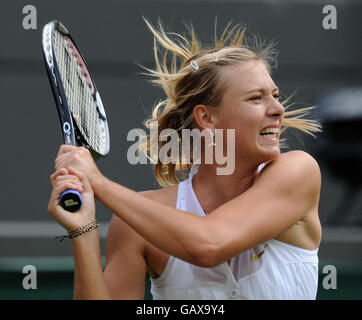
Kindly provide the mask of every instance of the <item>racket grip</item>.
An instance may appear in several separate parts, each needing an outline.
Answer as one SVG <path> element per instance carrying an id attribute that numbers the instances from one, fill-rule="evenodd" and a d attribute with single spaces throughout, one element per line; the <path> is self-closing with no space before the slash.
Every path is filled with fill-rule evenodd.
<path id="1" fill-rule="evenodd" d="M 81 194 L 78 191 L 70 189 L 61 193 L 61 194 L 59 198 L 59 203 L 62 207 L 63 209 L 67 211 L 72 212 L 78 211 L 81 207 L 83 202 Z"/>

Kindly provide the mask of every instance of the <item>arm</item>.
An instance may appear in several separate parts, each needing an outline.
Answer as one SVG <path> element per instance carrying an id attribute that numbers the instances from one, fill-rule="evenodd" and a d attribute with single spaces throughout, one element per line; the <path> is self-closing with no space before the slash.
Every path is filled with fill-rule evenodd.
<path id="1" fill-rule="evenodd" d="M 120 185 L 104 177 L 100 180 L 94 181 L 94 190 L 99 192 L 98 199 L 131 228 L 141 235 L 145 239 L 160 249 L 185 261 L 195 263 L 197 257 L 194 256 L 195 243 L 201 243 L 206 240 L 202 238 L 207 235 L 208 231 L 201 218 L 192 213 L 181 211 L 150 198 Z"/>
<path id="2" fill-rule="evenodd" d="M 97 174 L 93 171 L 92 187 L 99 200 L 148 241 L 160 249 L 187 262 L 206 267 L 214 266 L 228 260 L 237 253 L 247 250 L 278 235 L 289 228 L 317 206 L 319 197 L 320 179 L 319 167 L 313 158 L 303 152 L 296 151 L 284 154 L 268 164 L 255 182 L 253 186 L 241 195 L 221 206 L 204 218 L 174 209 L 146 198 Z M 69 163 L 74 163 L 74 157 L 65 155 L 58 160 L 57 166 L 65 166 Z M 78 166 L 81 158 L 85 156 L 84 152 L 78 159 Z"/>
<path id="3" fill-rule="evenodd" d="M 73 251 L 75 268 L 74 273 L 74 300 L 107 300 L 111 299 L 109 291 L 104 278 L 101 257 L 100 245 L 98 231 L 94 230 L 95 231 L 88 232 L 76 238 L 72 239 L 72 247 Z"/>
<path id="4" fill-rule="evenodd" d="M 268 165 L 258 177 L 251 188 L 239 196 L 216 209 L 209 217 L 210 225 L 222 220 L 217 234 L 221 236 L 215 244 L 215 250 L 211 262 L 216 263 L 224 258 L 220 254 L 221 247 L 224 254 L 231 257 L 238 253 L 277 237 L 295 225 L 299 229 L 305 231 L 299 233 L 300 244 L 304 237 L 308 237 L 307 242 L 320 242 L 315 240 L 319 237 L 319 227 L 318 210 L 321 182 L 320 170 L 316 161 L 307 153 L 299 151 L 294 151 L 282 155 Z"/>
<path id="5" fill-rule="evenodd" d="M 145 293 L 145 279 L 147 270 L 147 266 L 145 256 L 145 242 L 143 238 L 118 217 L 113 214 L 107 238 L 106 261 L 106 267 L 104 273 L 104 277 L 110 292 L 112 299 L 132 299 L 143 300 Z"/>
<path id="6" fill-rule="evenodd" d="M 157 247 L 166 252 L 188 262 L 198 265 L 207 267 L 217 265 L 226 261 L 238 253 L 253 247 L 274 237 L 288 229 L 318 204 L 320 181 L 320 175 L 318 165 L 310 156 L 303 152 L 293 152 L 270 163 L 250 189 L 234 199 L 221 206 L 204 218 L 168 207 L 148 199 L 144 199 L 137 193 L 104 178 L 95 181 L 93 187 L 98 198 L 136 231 Z"/>
<path id="7" fill-rule="evenodd" d="M 67 170 L 63 168 L 57 171 L 51 178 L 53 189 L 48 207 L 48 211 L 58 223 L 64 227 L 68 231 L 77 229 L 85 225 L 89 222 L 95 220 L 95 209 L 93 191 L 88 181 L 84 175 L 72 169 Z M 104 279 L 102 267 L 98 230 L 93 230 L 72 239 L 72 247 L 73 251 L 75 268 L 74 273 L 74 299 L 110 299 L 110 295 Z M 59 195 L 67 189 L 75 189 L 82 192 L 83 202 L 82 208 L 78 211 L 73 213 L 63 210 L 58 203 Z"/>

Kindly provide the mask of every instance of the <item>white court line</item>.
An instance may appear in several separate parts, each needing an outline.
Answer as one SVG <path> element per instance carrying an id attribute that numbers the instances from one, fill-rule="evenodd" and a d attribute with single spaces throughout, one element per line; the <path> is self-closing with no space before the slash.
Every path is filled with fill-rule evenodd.
<path id="1" fill-rule="evenodd" d="M 0 221 L 0 238 L 47 238 L 52 237 L 66 233 L 65 229 L 55 222 L 47 222 L 23 221 L 19 222 L 9 221 Z M 99 232 L 100 238 L 106 238 L 108 230 L 109 223 L 104 223 L 100 222 Z"/>

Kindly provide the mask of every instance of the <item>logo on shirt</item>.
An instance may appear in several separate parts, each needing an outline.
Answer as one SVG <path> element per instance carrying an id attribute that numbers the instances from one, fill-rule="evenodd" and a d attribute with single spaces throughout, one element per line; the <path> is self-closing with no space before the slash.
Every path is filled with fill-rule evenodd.
<path id="1" fill-rule="evenodd" d="M 255 255 L 251 254 L 250 258 L 252 262 L 254 262 L 260 259 L 261 257 L 264 253 L 269 244 L 270 243 L 266 243 L 264 246 L 263 250 L 258 253 Z M 256 250 L 254 249 L 253 249 L 254 251 Z"/>

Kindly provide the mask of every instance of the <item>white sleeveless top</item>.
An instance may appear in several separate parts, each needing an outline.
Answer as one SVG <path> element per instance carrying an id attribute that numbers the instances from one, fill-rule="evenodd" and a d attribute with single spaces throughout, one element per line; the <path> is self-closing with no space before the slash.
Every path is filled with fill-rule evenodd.
<path id="1" fill-rule="evenodd" d="M 157 278 L 151 280 L 151 291 L 154 300 L 190 300 L 213 299 L 223 300 L 230 299 L 251 299 L 255 300 L 278 299 L 302 299 L 307 300 L 316 298 L 318 281 L 318 249 L 312 251 L 290 245 L 272 238 L 265 243 L 241 253 L 231 259 L 230 265 L 226 262 L 216 267 L 206 268 L 193 265 L 171 256 L 162 274 Z M 178 187 L 177 209 L 194 213 L 200 216 L 206 216 L 194 192 L 192 185 L 192 177 L 198 172 L 198 166 L 194 165 L 187 180 L 180 183 Z"/>

